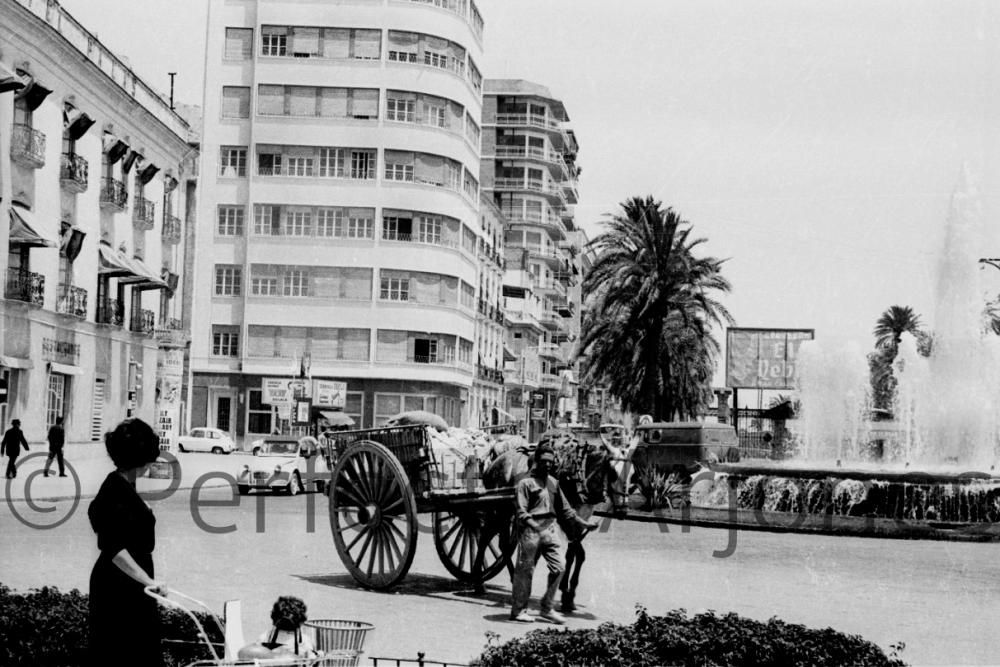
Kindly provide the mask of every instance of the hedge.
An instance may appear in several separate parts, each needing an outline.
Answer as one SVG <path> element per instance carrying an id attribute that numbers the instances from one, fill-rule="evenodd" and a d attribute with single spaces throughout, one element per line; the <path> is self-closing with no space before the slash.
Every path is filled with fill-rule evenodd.
<path id="1" fill-rule="evenodd" d="M 765 667 L 893 667 L 906 665 L 897 655 L 905 647 L 902 643 L 891 646 L 891 655 L 887 656 L 880 648 L 858 636 L 844 634 L 831 629 L 817 630 L 773 618 L 763 623 L 731 613 L 719 615 L 711 611 L 689 617 L 684 609 L 672 611 L 663 616 L 650 616 L 644 607 L 637 605 L 637 618 L 630 626 L 607 622 L 594 629 L 573 630 L 557 629 L 535 630 L 500 645 L 493 634 L 483 654 L 473 664 L 479 667 L 594 667 L 606 665 L 649 667 L 664 665 L 691 667 L 754 666 Z"/>
<path id="2" fill-rule="evenodd" d="M 0 665 L 15 667 L 81 667 L 87 664 L 88 624 L 88 596 L 74 589 L 65 594 L 54 587 L 33 589 L 26 593 L 17 593 L 0 583 Z M 162 635 L 165 640 L 163 650 L 165 667 L 175 667 L 211 657 L 209 650 L 199 638 L 195 625 L 187 615 L 175 609 L 161 608 Z M 206 614 L 198 613 L 200 619 L 213 642 L 221 643 L 223 639 L 213 621 Z"/>

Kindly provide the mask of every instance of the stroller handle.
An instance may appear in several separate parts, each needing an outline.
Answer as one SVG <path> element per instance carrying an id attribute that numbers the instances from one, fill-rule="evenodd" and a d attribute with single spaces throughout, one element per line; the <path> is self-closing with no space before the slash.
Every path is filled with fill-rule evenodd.
<path id="1" fill-rule="evenodd" d="M 201 622 L 190 608 L 191 606 L 198 607 L 210 615 L 222 634 L 225 634 L 224 625 L 216 614 L 204 603 L 198 600 L 173 589 L 166 587 L 146 586 L 143 590 L 148 595 L 165 606 L 177 609 L 188 615 L 197 627 L 199 634 L 211 652 L 215 661 L 219 661 L 220 657 L 214 645 L 208 636 Z M 168 594 L 187 601 L 189 605 L 182 604 L 169 598 Z M 165 591 L 164 594 L 158 591 Z"/>

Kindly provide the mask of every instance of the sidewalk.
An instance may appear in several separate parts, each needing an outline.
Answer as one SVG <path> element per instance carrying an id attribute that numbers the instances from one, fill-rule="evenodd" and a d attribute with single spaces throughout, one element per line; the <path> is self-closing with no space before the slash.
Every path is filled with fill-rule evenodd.
<path id="1" fill-rule="evenodd" d="M 14 480 L 6 480 L 4 497 L 9 502 L 27 502 L 67 500 L 95 497 L 106 476 L 115 469 L 102 443 L 68 443 L 64 449 L 67 478 L 58 477 L 58 462 L 53 460 L 48 478 L 42 475 L 48 450 L 46 445 L 32 443 L 30 451 L 22 453 L 18 460 L 18 474 Z M 154 492 L 165 491 L 175 485 L 173 490 L 189 490 L 194 486 L 215 487 L 230 485 L 231 481 L 215 475 L 222 473 L 235 477 L 249 460 L 249 454 L 241 453 L 218 455 L 203 453 L 172 453 L 177 462 L 178 479 L 141 478 L 136 481 L 139 492 Z M 0 463 L 5 469 L 7 460 L 3 457 Z"/>

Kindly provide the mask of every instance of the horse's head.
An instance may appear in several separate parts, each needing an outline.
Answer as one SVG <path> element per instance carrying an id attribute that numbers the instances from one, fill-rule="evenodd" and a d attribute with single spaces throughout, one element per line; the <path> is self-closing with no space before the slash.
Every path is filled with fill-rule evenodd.
<path id="1" fill-rule="evenodd" d="M 569 501 L 574 507 L 584 504 L 597 504 L 608 500 L 610 487 L 616 477 L 615 469 L 611 466 L 608 450 L 600 443 L 588 443 L 569 431 L 549 432 L 542 438 L 542 442 L 548 442 L 556 452 L 556 463 L 554 473 Z"/>

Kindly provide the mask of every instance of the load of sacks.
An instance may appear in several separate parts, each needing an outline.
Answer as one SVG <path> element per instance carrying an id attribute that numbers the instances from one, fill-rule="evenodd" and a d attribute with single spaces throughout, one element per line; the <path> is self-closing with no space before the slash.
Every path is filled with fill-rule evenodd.
<path id="1" fill-rule="evenodd" d="M 491 434 L 478 429 L 451 427 L 446 431 L 438 431 L 428 426 L 428 438 L 437 466 L 437 477 L 435 481 L 435 488 L 443 490 L 462 490 L 473 491 L 482 489 L 482 473 L 486 466 L 498 456 L 509 449 L 520 448 L 526 449 L 528 445 L 523 436 L 507 434 Z"/>

